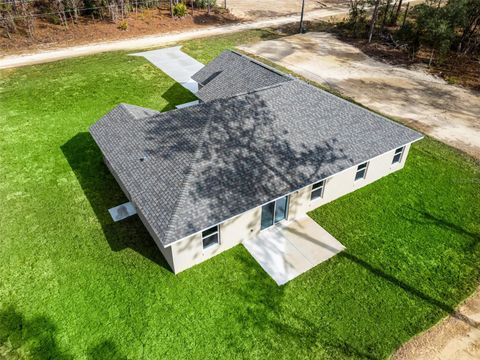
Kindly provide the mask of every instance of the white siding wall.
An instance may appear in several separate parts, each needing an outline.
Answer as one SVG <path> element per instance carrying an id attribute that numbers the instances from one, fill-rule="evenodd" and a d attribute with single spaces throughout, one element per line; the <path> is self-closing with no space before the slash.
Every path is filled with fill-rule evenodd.
<path id="1" fill-rule="evenodd" d="M 189 268 L 239 244 L 249 238 L 256 236 L 260 231 L 261 207 L 258 207 L 226 221 L 220 225 L 220 245 L 203 249 L 201 233 L 194 234 L 181 240 L 170 247 L 174 273 L 178 273 Z M 394 150 L 370 160 L 365 179 L 354 182 L 357 165 L 345 170 L 326 179 L 323 197 L 314 201 L 310 201 L 311 185 L 290 194 L 288 221 L 302 216 L 307 212 L 375 181 L 393 172 L 403 168 L 411 145 L 407 145 L 404 151 L 401 163 L 393 166 L 391 164 L 394 154 Z"/>
<path id="2" fill-rule="evenodd" d="M 240 215 L 226 221 L 219 225 L 220 237 L 220 245 L 216 246 L 212 246 L 204 250 L 203 246 L 201 233 L 194 234 L 176 243 L 171 246 L 174 260 L 174 272 L 177 273 L 189 268 L 214 256 L 239 244 L 249 238 L 257 235 L 260 230 L 260 225 L 261 207 L 246 212 Z"/>
<path id="3" fill-rule="evenodd" d="M 292 213 L 291 217 L 298 217 L 318 207 L 369 184 L 391 173 L 399 170 L 403 168 L 411 145 L 407 145 L 404 151 L 401 162 L 395 165 L 391 165 L 395 150 L 386 153 L 369 161 L 365 179 L 354 182 L 357 166 L 352 167 L 345 170 L 326 179 L 324 190 L 323 197 L 310 202 L 310 196 L 313 184 L 296 192 L 291 195 L 291 203 L 297 205 L 291 208 Z"/>

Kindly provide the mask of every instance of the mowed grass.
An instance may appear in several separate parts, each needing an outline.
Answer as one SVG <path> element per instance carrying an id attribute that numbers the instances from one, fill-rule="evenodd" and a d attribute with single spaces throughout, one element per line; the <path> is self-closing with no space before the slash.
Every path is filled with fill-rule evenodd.
<path id="1" fill-rule="evenodd" d="M 111 53 L 0 72 L 0 337 L 0 357 L 43 359 L 215 359 L 224 358 L 293 359 L 386 358 L 406 340 L 437 322 L 473 291 L 479 279 L 480 257 L 480 171 L 478 165 L 446 146 L 427 138 L 413 146 L 405 169 L 309 214 L 347 247 L 346 251 L 282 287 L 277 287 L 241 245 L 177 276 L 173 275 L 138 218 L 113 224 L 106 210 L 126 199 L 102 161 L 102 157 L 86 128 L 121 101 L 166 111 L 179 103 L 193 100 L 193 96 L 143 59 L 123 53 Z M 257 31 L 185 43 L 185 50 L 205 63 L 225 48 L 274 35 Z"/>

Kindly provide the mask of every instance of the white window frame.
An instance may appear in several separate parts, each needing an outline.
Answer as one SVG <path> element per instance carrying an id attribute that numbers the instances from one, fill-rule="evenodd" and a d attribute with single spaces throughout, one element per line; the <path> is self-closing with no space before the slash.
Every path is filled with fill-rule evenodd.
<path id="1" fill-rule="evenodd" d="M 355 175 L 354 181 L 356 182 L 361 181 L 365 179 L 368 171 L 369 165 L 369 161 L 362 163 L 358 165 L 356 170 Z M 360 171 L 364 171 L 363 177 L 357 179 L 357 175 Z M 366 166 L 360 170 L 359 168 L 364 165 Z"/>
<path id="2" fill-rule="evenodd" d="M 405 149 L 405 146 L 402 146 L 402 147 L 395 149 L 394 155 L 392 159 L 392 166 L 396 166 L 400 164 L 402 162 Z M 398 161 L 395 161 L 395 157 L 398 155 L 400 155 Z"/>
<path id="3" fill-rule="evenodd" d="M 322 180 L 318 182 L 317 182 L 312 185 L 310 196 L 310 201 L 315 201 L 323 198 L 325 188 L 326 180 Z M 314 198 L 312 197 L 314 192 L 317 192 L 320 188 L 320 195 Z"/>
<path id="4" fill-rule="evenodd" d="M 214 226 L 210 227 L 209 228 L 203 231 L 202 232 L 202 244 L 203 250 L 206 250 L 215 247 L 219 246 L 221 242 L 220 234 L 220 230 L 219 225 Z M 204 245 L 204 240 L 213 236 L 216 235 L 217 235 L 217 242 L 215 243 L 213 243 L 207 246 Z M 212 233 L 205 236 L 204 233 L 205 232 L 215 227 L 216 227 L 216 231 L 212 232 Z"/>

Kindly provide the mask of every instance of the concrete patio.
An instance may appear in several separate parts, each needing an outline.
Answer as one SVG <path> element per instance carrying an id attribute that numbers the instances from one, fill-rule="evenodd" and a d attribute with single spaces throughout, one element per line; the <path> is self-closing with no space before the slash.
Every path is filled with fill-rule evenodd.
<path id="1" fill-rule="evenodd" d="M 284 284 L 332 257 L 346 248 L 331 235 L 314 221 L 307 216 L 301 219 L 276 225 L 263 231 L 256 237 L 243 243 L 245 247 L 261 266 L 273 279 L 279 286 Z"/>

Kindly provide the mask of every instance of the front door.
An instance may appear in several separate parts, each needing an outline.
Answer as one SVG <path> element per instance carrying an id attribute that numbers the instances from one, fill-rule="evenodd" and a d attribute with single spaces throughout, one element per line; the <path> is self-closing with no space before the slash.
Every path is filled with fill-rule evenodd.
<path id="1" fill-rule="evenodd" d="M 287 215 L 288 205 L 288 196 L 279 199 L 266 204 L 266 205 L 262 206 L 261 223 L 261 228 L 262 230 L 271 226 L 274 224 L 286 219 Z"/>

